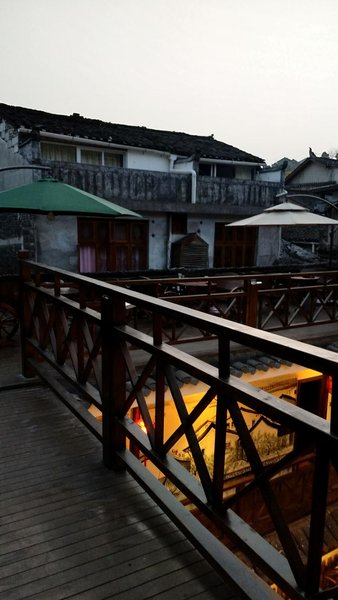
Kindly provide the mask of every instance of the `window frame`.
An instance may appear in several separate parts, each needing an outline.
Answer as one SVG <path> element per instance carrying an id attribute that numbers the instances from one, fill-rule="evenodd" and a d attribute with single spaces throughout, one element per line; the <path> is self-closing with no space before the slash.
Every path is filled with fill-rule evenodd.
<path id="1" fill-rule="evenodd" d="M 81 266 L 81 250 L 92 248 L 95 255 L 95 272 L 131 271 L 144 270 L 148 268 L 149 256 L 149 222 L 145 220 L 119 219 L 78 217 L 77 221 L 78 241 L 78 256 L 79 272 L 86 272 L 80 268 Z M 99 230 L 103 223 L 107 223 L 107 231 L 106 240 L 99 236 Z M 116 229 L 122 225 L 125 227 L 125 236 L 116 238 Z M 83 228 L 88 226 L 88 221 L 92 229 L 91 236 L 83 236 Z M 98 267 L 104 263 L 106 266 L 105 270 Z M 121 266 L 123 260 L 125 267 Z M 138 235 L 135 230 L 139 231 Z M 105 252 L 105 259 L 103 255 Z"/>
<path id="2" fill-rule="evenodd" d="M 220 222 L 215 222 L 214 229 L 214 255 L 213 264 L 214 268 L 234 267 L 232 268 L 254 266 L 257 248 L 257 227 L 226 227 L 226 223 Z"/>

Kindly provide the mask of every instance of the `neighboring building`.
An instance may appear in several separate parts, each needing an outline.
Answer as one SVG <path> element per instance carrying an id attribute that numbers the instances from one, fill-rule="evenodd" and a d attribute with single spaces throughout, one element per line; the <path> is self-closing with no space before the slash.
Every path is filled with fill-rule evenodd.
<path id="1" fill-rule="evenodd" d="M 139 221 L 90 219 L 58 216 L 51 220 L 41 216 L 32 218 L 32 229 L 35 233 L 35 257 L 40 261 L 68 269 L 84 271 L 121 271 L 151 269 L 166 269 L 172 267 L 172 245 L 184 238 L 189 242 L 189 234 L 196 234 L 207 247 L 208 267 L 234 267 L 260 264 L 260 257 L 256 255 L 256 228 L 236 232 L 236 228 L 224 228 L 225 224 L 259 212 L 272 204 L 281 184 L 277 180 L 261 181 L 260 173 L 265 165 L 263 159 L 216 140 L 212 136 L 199 136 L 103 122 L 98 120 L 85 118 L 76 113 L 70 116 L 57 115 L 35 110 L 0 104 L 0 138 L 6 145 L 8 157 L 12 164 L 13 154 L 29 165 L 35 165 L 34 179 L 40 176 L 39 166 L 48 166 L 53 177 L 140 213 L 145 218 Z M 90 245 L 93 250 L 89 261 L 85 249 Z M 192 251 L 186 242 L 184 246 L 191 257 Z M 2 156 L 1 166 L 6 166 L 6 159 Z M 4 189 L 14 185 L 2 182 Z M 199 268 L 197 255 L 195 267 Z"/>
<path id="2" fill-rule="evenodd" d="M 338 203 L 338 160 L 336 159 L 316 156 L 310 148 L 309 157 L 304 160 L 286 177 L 285 184 L 290 194 L 295 193 L 312 194 L 328 200 L 333 203 Z"/>
<path id="3" fill-rule="evenodd" d="M 288 159 L 283 159 L 285 160 L 279 161 L 275 165 L 264 167 L 259 171 L 258 176 L 258 180 L 262 181 L 266 181 L 275 183 L 279 183 L 283 188 L 285 181 L 286 170 L 288 166 Z"/>
<path id="4" fill-rule="evenodd" d="M 310 147 L 308 157 L 299 163 L 295 169 L 285 178 L 285 186 L 289 194 L 290 201 L 292 201 L 292 196 L 296 194 L 294 201 L 300 203 L 305 206 L 310 210 L 338 219 L 338 160 L 325 157 L 317 157 Z M 327 247 L 333 242 L 336 247 L 336 242 L 330 240 L 330 228 L 312 228 L 307 228 L 299 229 L 297 233 L 294 231 L 284 231 L 284 238 L 289 241 L 293 241 L 298 245 L 311 251 Z"/>

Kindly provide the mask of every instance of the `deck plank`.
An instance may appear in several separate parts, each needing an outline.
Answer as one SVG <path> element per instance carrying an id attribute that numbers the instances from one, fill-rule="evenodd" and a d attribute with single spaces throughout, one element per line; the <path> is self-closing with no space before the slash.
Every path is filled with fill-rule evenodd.
<path id="1" fill-rule="evenodd" d="M 0 391 L 0 600 L 34 599 L 63 600 L 70 597 L 85 600 L 98 600 L 108 598 L 127 600 L 186 598 L 197 598 L 201 600 L 232 599 L 237 597 L 185 537 L 129 474 L 109 471 L 102 464 L 101 445 L 69 411 L 58 401 L 50 390 L 42 386 Z"/>

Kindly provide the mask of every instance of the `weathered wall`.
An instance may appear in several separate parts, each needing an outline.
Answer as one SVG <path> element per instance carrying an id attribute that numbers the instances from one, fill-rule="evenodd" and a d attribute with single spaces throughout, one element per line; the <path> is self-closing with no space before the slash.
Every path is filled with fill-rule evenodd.
<path id="1" fill-rule="evenodd" d="M 168 265 L 168 219 L 166 214 L 156 213 L 149 220 L 149 245 L 148 249 L 149 269 L 166 269 Z"/>
<path id="2" fill-rule="evenodd" d="M 186 203 L 190 201 L 191 195 L 191 185 L 190 178 L 185 175 L 133 169 L 100 167 L 94 166 L 55 162 L 55 163 L 44 161 L 45 165 L 51 165 L 53 176 L 62 181 L 91 193 L 123 205 L 127 202 L 159 202 Z"/>
<path id="3" fill-rule="evenodd" d="M 258 230 L 257 242 L 256 261 L 256 266 L 261 267 L 272 266 L 279 257 L 280 256 L 281 238 L 281 227 L 260 227 Z"/>
<path id="4" fill-rule="evenodd" d="M 199 213 L 221 215 L 230 219 L 254 214 L 260 210 L 271 206 L 279 189 L 278 183 L 245 181 L 206 177 L 197 178 L 197 198 L 195 206 L 191 204 L 191 175 L 182 173 L 168 173 L 118 168 L 110 168 L 90 166 L 73 163 L 48 162 L 44 161 L 44 165 L 50 165 L 53 176 L 64 182 L 94 194 L 141 213 L 150 215 L 154 212 L 162 211 L 173 212 L 187 211 L 191 214 Z"/>
<path id="5" fill-rule="evenodd" d="M 17 253 L 20 249 L 24 248 L 29 250 L 33 257 L 35 253 L 35 244 L 34 229 L 32 226 L 32 219 L 30 215 L 26 214 L 6 213 L 0 212 L 0 274 L 11 274 L 17 272 Z M 27 184 L 32 182 L 33 175 L 31 170 L 20 169 L 8 171 L 1 171 L 1 168 L 11 166 L 24 166 L 29 163 L 19 155 L 9 150 L 4 141 L 0 140 L 0 191 Z"/>
<path id="6" fill-rule="evenodd" d="M 38 233 L 37 256 L 37 260 L 46 264 L 72 271 L 78 271 L 77 241 L 77 218 L 74 216 L 56 216 L 50 220 L 46 215 L 37 215 L 34 217 L 36 229 Z"/>
<path id="7" fill-rule="evenodd" d="M 17 273 L 17 255 L 18 251 L 24 248 L 30 252 L 30 255 L 33 259 L 35 255 L 35 232 L 32 223 L 32 216 L 27 214 L 7 213 L 0 212 L 0 275 Z"/>
<path id="8" fill-rule="evenodd" d="M 252 181 L 246 181 L 206 177 L 200 177 L 197 182 L 197 192 L 198 202 L 210 204 L 225 205 L 229 207 L 234 207 L 236 206 L 250 208 L 256 207 L 264 209 L 270 207 L 280 186 L 276 183 Z"/>
<path id="9" fill-rule="evenodd" d="M 23 166 L 29 166 L 29 162 L 20 155 L 9 150 L 4 141 L 0 139 L 0 191 L 12 188 L 20 185 L 24 185 L 32 182 L 33 178 L 33 171 L 29 169 L 22 169 L 6 171 L 2 171 L 1 169 L 6 167 Z"/>

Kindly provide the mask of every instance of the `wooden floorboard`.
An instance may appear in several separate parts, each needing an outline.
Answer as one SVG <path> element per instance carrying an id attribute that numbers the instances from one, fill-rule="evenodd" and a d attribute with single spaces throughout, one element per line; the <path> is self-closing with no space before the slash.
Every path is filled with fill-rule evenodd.
<path id="1" fill-rule="evenodd" d="M 0 391 L 0 600 L 17 600 L 29 598 L 36 600 L 62 600 L 67 598 L 93 600 L 113 598 L 121 600 L 142 600 L 148 598 L 163 600 L 191 598 L 205 600 L 238 598 L 162 511 L 127 473 L 116 473 L 103 468 L 100 444 L 45 386 Z"/>

